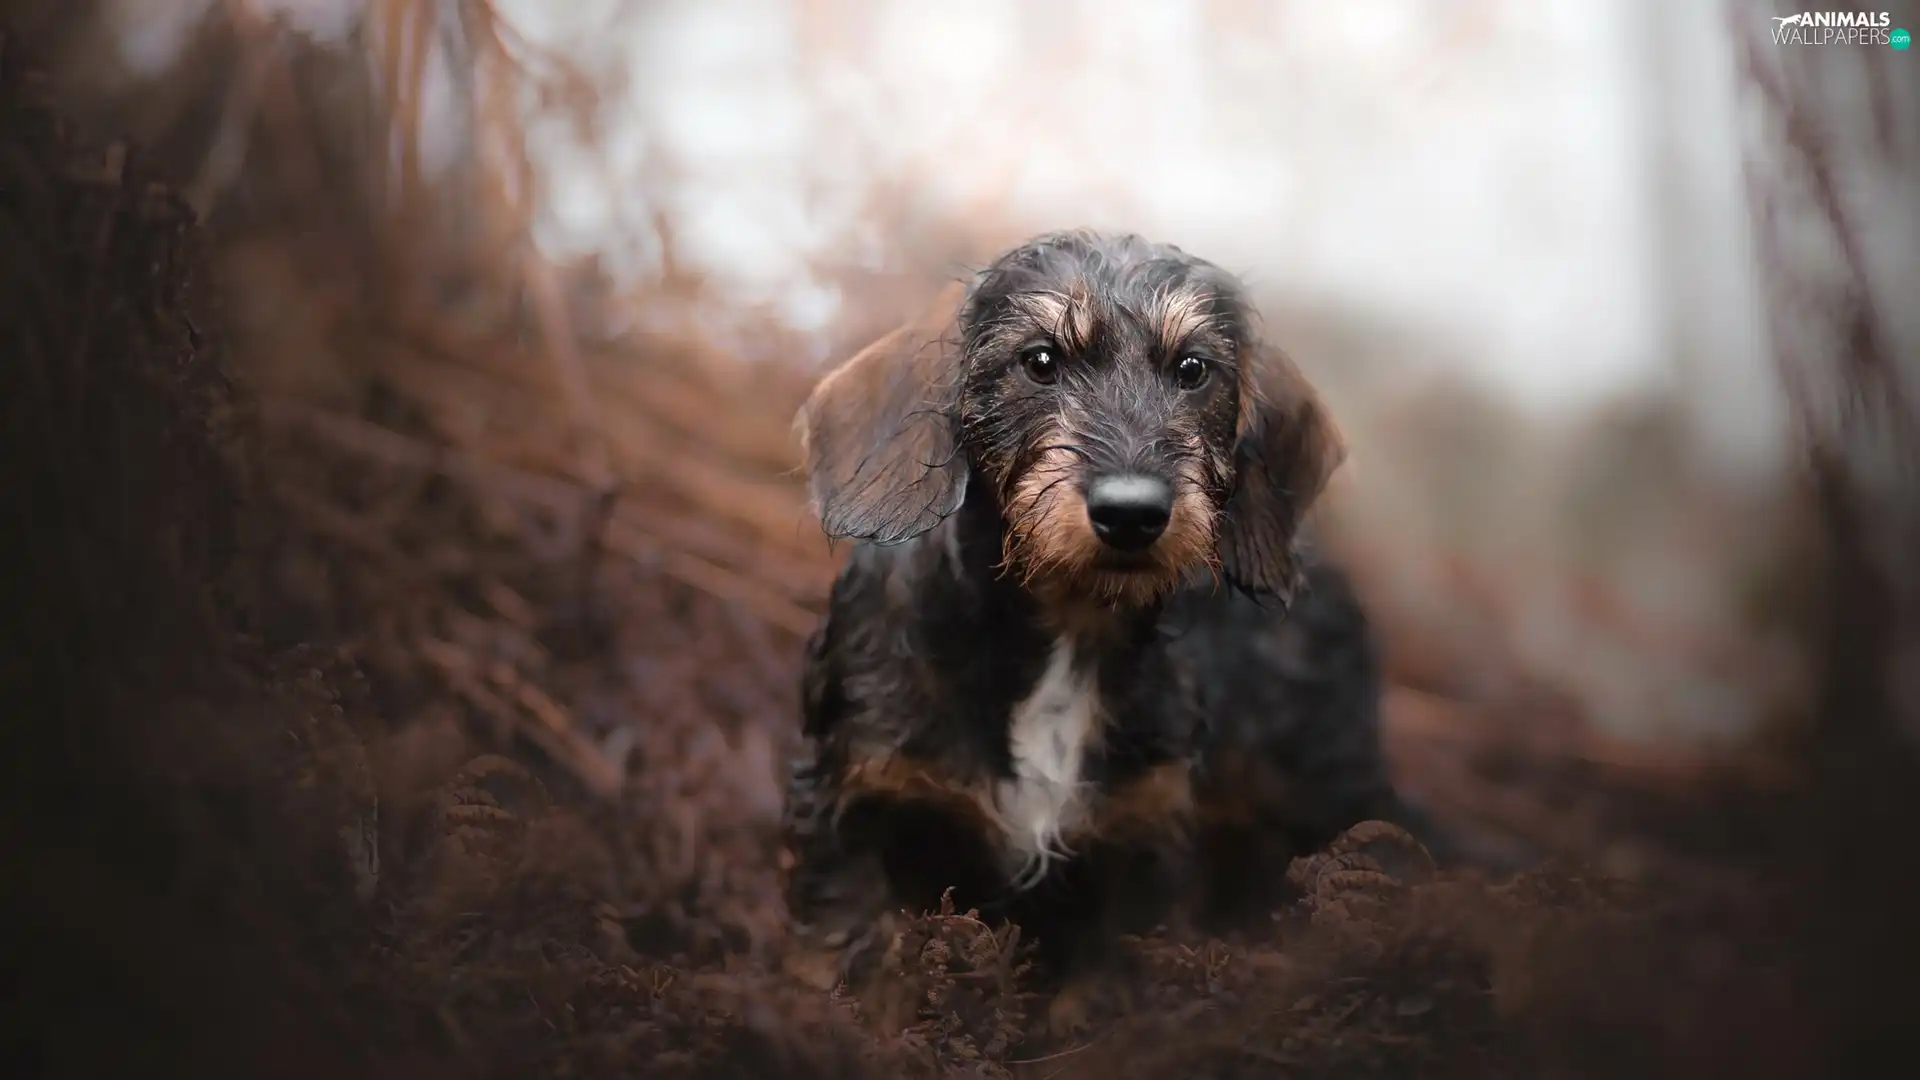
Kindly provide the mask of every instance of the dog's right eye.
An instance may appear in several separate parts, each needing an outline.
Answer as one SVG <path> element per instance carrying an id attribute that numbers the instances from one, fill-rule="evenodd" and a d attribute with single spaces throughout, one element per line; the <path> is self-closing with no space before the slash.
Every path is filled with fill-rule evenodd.
<path id="1" fill-rule="evenodd" d="M 1036 383 L 1046 385 L 1055 382 L 1058 376 L 1058 363 L 1052 348 L 1045 346 L 1034 346 L 1023 351 L 1020 358 L 1022 367 L 1029 378 Z"/>

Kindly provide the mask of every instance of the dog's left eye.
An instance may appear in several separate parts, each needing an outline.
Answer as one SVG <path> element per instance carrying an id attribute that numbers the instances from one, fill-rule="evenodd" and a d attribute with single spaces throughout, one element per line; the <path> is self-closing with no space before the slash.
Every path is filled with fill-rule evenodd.
<path id="1" fill-rule="evenodd" d="M 1021 363 L 1028 377 L 1038 384 L 1044 385 L 1054 383 L 1058 376 L 1058 363 L 1052 350 L 1044 346 L 1035 346 L 1024 351 L 1021 355 Z"/>
<path id="2" fill-rule="evenodd" d="M 1174 368 L 1175 379 L 1184 390 L 1195 390 L 1204 385 L 1209 378 L 1211 367 L 1203 358 L 1192 355 L 1180 357 Z"/>

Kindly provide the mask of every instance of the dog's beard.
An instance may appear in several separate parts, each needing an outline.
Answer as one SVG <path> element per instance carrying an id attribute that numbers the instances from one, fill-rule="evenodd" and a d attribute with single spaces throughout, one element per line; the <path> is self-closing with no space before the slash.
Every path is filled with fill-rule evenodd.
<path id="1" fill-rule="evenodd" d="M 1163 598 L 1197 570 L 1215 563 L 1215 525 L 1219 513 L 1200 467 L 1185 460 L 1174 481 L 1175 499 L 1167 528 L 1149 549 L 1136 553 L 1119 552 L 1104 544 L 1092 528 L 1080 486 L 1081 458 L 1068 448 L 1048 448 L 1006 486 L 1003 564 L 1029 590 L 1063 601 L 1087 601 L 1105 606 L 1142 607 Z"/>

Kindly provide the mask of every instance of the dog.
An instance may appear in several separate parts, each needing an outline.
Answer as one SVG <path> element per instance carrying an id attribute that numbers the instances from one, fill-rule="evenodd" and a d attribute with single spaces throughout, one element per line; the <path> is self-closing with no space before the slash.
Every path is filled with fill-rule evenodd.
<path id="1" fill-rule="evenodd" d="M 1403 816 L 1384 767 L 1377 727 L 1378 674 L 1364 615 L 1341 574 L 1306 551 L 1302 522 L 1346 454 L 1343 439 L 1313 387 L 1286 355 L 1265 340 L 1243 285 L 1216 265 L 1143 237 L 1080 230 L 1041 235 L 1006 253 L 915 321 L 881 338 L 824 377 L 795 418 L 813 498 L 828 537 L 854 541 L 803 659 L 803 749 L 787 787 L 783 826 L 784 895 L 798 942 L 794 969 L 823 988 L 874 972 L 902 915 L 934 909 L 948 889 L 959 907 L 1013 922 L 1035 946 L 1034 974 L 1051 996 L 1046 1023 L 1057 1032 L 1078 1028 L 1118 960 L 1120 937 L 1150 931 L 1197 891 L 1214 917 L 1260 906 L 1268 882 L 1247 866 L 1313 850 L 1359 820 Z"/>

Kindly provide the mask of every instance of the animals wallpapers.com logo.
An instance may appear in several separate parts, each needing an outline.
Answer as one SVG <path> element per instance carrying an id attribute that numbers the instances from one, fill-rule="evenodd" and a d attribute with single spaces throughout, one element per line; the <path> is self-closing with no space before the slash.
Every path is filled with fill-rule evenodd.
<path id="1" fill-rule="evenodd" d="M 1771 17 L 1773 38 L 1780 45 L 1885 45 L 1901 52 L 1911 44 L 1908 30 L 1892 27 L 1890 13 L 1857 11 L 1847 12 L 1823 11 Z"/>

